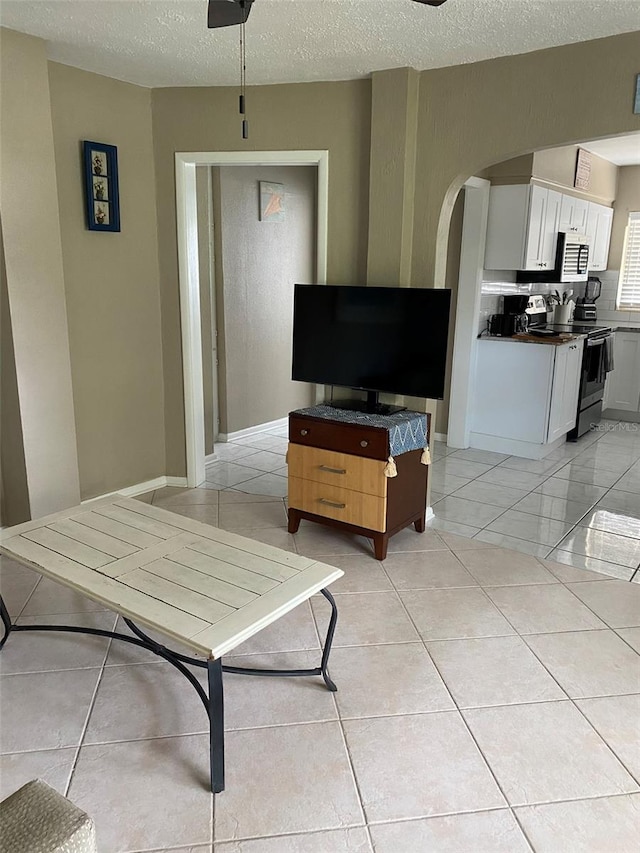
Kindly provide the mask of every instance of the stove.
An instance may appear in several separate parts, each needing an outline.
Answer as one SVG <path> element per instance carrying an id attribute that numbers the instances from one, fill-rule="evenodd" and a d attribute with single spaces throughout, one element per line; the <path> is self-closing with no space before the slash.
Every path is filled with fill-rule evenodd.
<path id="1" fill-rule="evenodd" d="M 612 327 L 602 326 L 587 325 L 579 323 L 570 323 L 568 324 L 545 324 L 544 327 L 561 333 L 586 334 L 588 338 L 600 337 L 608 335 L 612 333 Z"/>
<path id="2" fill-rule="evenodd" d="M 567 435 L 568 440 L 574 441 L 587 432 L 601 420 L 605 382 L 607 373 L 613 369 L 612 353 L 613 331 L 611 327 L 600 325 L 588 325 L 579 322 L 566 324 L 547 324 L 543 327 L 561 333 L 585 334 L 587 338 L 584 343 L 581 377 L 575 427 Z"/>

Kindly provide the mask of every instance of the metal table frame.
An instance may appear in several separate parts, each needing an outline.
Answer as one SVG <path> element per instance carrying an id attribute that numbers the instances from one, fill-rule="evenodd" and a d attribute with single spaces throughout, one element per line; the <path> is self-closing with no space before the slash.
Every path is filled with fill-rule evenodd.
<path id="1" fill-rule="evenodd" d="M 322 676 L 328 690 L 334 692 L 338 689 L 328 673 L 328 662 L 337 620 L 337 606 L 331 593 L 326 588 L 319 591 L 329 602 L 332 609 L 319 667 L 293 670 L 259 669 L 223 665 L 221 658 L 204 660 L 191 657 L 172 650 L 157 642 L 147 635 L 128 618 L 122 617 L 135 636 L 131 636 L 117 632 L 85 627 L 58 625 L 18 625 L 13 623 L 3 600 L 0 595 L 0 615 L 4 628 L 4 634 L 0 642 L 1 651 L 11 633 L 21 631 L 57 631 L 102 636 L 120 640 L 147 649 L 173 666 L 184 676 L 195 689 L 203 704 L 209 719 L 210 753 L 210 787 L 213 794 L 222 792 L 225 786 L 223 673 L 277 677 Z M 206 669 L 208 676 L 208 694 L 194 675 L 185 664 Z"/>

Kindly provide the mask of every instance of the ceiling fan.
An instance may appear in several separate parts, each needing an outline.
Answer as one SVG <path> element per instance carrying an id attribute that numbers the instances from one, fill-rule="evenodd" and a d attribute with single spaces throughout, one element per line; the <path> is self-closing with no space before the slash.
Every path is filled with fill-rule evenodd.
<path id="1" fill-rule="evenodd" d="M 208 5 L 208 28 L 217 28 L 241 24 L 248 19 L 254 0 L 209 0 Z M 438 7 L 444 4 L 447 0 L 412 0 L 415 2 L 434 7 Z"/>

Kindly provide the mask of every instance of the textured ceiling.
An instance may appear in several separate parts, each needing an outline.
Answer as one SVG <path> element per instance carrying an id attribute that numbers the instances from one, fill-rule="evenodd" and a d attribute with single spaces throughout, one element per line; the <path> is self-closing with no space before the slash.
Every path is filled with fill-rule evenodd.
<path id="1" fill-rule="evenodd" d="M 371 71 L 406 66 L 422 70 L 536 50 L 640 29 L 640 0 L 451 0 L 438 9 L 405 0 L 256 0 L 247 25 L 247 84 L 261 84 L 353 79 L 367 76 Z M 206 24 L 207 0 L 1 0 L 0 24 L 48 40 L 50 59 L 148 87 L 236 85 L 239 77 L 238 27 L 208 31 Z"/>

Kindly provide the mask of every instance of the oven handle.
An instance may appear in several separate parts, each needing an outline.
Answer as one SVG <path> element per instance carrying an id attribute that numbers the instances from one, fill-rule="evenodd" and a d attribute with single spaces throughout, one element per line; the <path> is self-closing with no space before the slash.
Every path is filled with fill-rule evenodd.
<path id="1" fill-rule="evenodd" d="M 587 347 L 589 348 L 597 346 L 602 346 L 607 338 L 612 337 L 608 335 L 600 338 L 592 339 L 587 339 Z"/>

